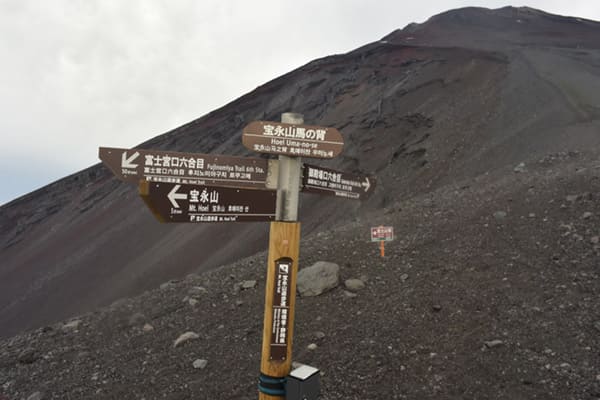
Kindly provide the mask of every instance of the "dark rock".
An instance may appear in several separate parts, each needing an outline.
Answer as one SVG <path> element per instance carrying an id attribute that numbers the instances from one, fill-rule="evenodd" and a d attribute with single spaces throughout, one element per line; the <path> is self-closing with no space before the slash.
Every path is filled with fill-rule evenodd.
<path id="1" fill-rule="evenodd" d="M 38 353 L 35 349 L 31 348 L 26 348 L 19 354 L 18 358 L 18 362 L 22 364 L 31 364 L 38 360 L 39 359 L 39 355 Z"/>
<path id="2" fill-rule="evenodd" d="M 136 312 L 129 318 L 128 322 L 129 326 L 134 326 L 139 325 L 145 322 L 146 318 L 147 317 L 143 314 L 138 312 Z"/>

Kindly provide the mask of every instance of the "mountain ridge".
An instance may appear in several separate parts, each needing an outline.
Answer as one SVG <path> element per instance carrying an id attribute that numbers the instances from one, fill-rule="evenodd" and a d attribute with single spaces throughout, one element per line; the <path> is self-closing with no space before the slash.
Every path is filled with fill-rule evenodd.
<path id="1" fill-rule="evenodd" d="M 586 23 L 574 20 L 582 25 L 571 36 L 568 30 L 554 48 L 555 37 L 534 36 L 542 46 L 506 46 L 504 30 L 491 34 L 497 45 L 469 41 L 469 32 L 441 37 L 432 21 L 422 24 L 423 37 L 407 40 L 408 32 L 398 33 L 344 54 L 317 59 L 265 84 L 218 109 L 180 127 L 142 143 L 139 147 L 236 155 L 251 154 L 241 144 L 241 127 L 253 120 L 278 120 L 280 114 L 289 111 L 304 113 L 306 122 L 340 128 L 347 143 L 341 157 L 321 164 L 349 172 L 378 174 L 378 186 L 373 197 L 363 204 L 303 194 L 301 214 L 306 235 L 325 226 L 344 224 L 367 212 L 389 206 L 399 198 L 417 196 L 437 188 L 564 150 L 596 149 L 600 144 L 597 136 L 600 107 L 598 82 L 600 58 L 595 40 L 582 41 L 583 49 L 576 49 L 582 32 L 590 31 Z M 0 268 L 0 336 L 6 336 L 94 309 L 118 299 L 157 286 L 161 282 L 189 273 L 208 270 L 258 252 L 266 245 L 266 226 L 259 224 L 228 226 L 161 226 L 155 222 L 138 197 L 135 188 L 117 182 L 103 166 L 96 165 L 0 207 L 0 251 L 4 260 Z M 554 30 L 565 27 L 560 16 Z M 458 40 L 448 48 L 445 37 Z M 547 32 L 545 19 L 538 31 Z M 77 304 L 69 300 L 74 295 L 80 297 Z"/>

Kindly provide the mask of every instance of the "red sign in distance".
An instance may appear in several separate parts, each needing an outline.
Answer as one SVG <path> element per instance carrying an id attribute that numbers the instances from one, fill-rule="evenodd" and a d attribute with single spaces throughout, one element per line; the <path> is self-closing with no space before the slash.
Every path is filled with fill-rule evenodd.
<path id="1" fill-rule="evenodd" d="M 371 241 L 375 242 L 382 241 L 392 241 L 394 238 L 393 226 L 380 226 L 376 227 L 371 227 Z"/>

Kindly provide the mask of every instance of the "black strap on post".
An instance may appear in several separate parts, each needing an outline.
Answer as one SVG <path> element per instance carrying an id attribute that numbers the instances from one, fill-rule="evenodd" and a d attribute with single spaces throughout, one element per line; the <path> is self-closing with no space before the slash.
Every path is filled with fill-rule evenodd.
<path id="1" fill-rule="evenodd" d="M 279 396 L 284 397 L 286 394 L 286 390 L 285 386 L 287 381 L 287 377 L 274 377 L 266 375 L 261 372 L 259 378 L 259 382 L 258 387 L 260 392 L 264 393 L 271 396 Z"/>

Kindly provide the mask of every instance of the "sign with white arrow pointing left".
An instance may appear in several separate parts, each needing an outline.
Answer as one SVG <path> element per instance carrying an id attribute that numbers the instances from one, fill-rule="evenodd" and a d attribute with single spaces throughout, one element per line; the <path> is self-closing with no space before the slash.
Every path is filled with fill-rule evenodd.
<path id="1" fill-rule="evenodd" d="M 270 190 L 247 189 L 226 187 L 194 185 L 140 181 L 139 186 L 139 194 L 160 222 L 187 222 L 192 223 L 270 221 L 275 220 L 276 206 L 276 191 Z"/>
<path id="2" fill-rule="evenodd" d="M 329 195 L 359 200 L 365 199 L 373 193 L 375 186 L 375 178 L 367 176 L 361 176 L 309 164 L 303 164 L 302 191 L 306 192 Z"/>

